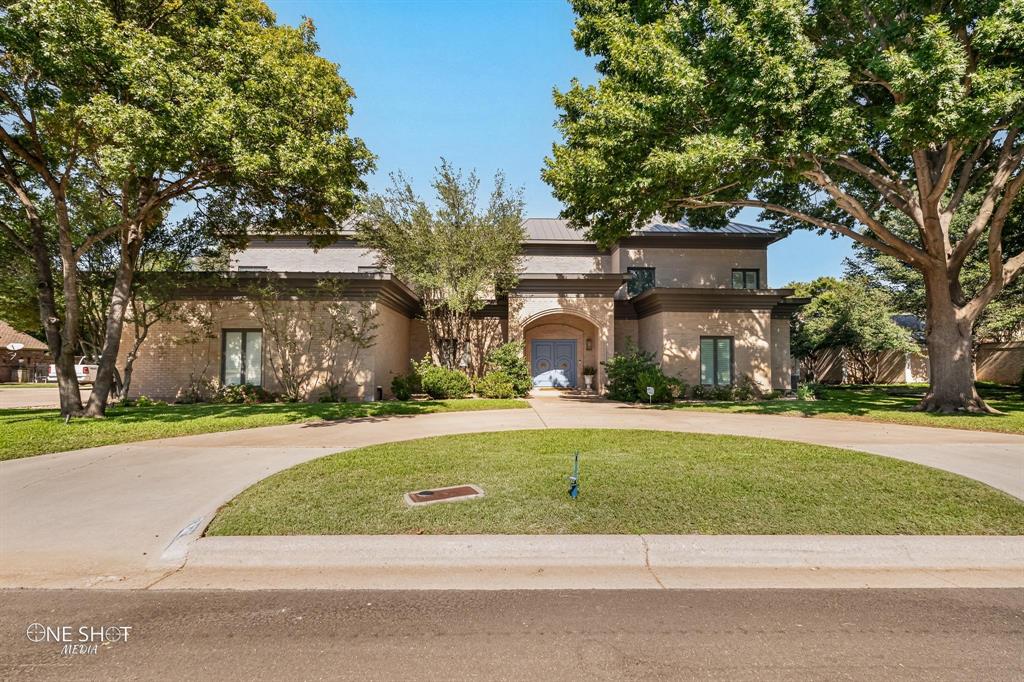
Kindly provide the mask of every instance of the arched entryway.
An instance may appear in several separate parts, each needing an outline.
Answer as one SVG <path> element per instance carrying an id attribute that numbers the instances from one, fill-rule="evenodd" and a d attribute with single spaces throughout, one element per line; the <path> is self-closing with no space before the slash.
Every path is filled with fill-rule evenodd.
<path id="1" fill-rule="evenodd" d="M 599 339 L 597 325 L 581 315 L 563 311 L 553 311 L 532 317 L 523 328 L 523 335 L 526 357 L 536 388 L 584 388 L 583 372 L 585 367 L 597 368 Z"/>

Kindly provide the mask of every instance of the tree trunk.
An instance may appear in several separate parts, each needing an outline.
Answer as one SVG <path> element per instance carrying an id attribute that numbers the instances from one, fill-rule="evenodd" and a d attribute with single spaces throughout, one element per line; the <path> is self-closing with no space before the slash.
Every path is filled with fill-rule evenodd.
<path id="1" fill-rule="evenodd" d="M 48 348 L 54 363 L 57 377 L 61 416 L 66 418 L 80 415 L 82 411 L 81 395 L 74 364 L 75 346 L 68 342 L 60 327 L 60 321 L 55 300 L 53 274 L 43 229 L 37 218 L 32 218 L 33 249 L 37 281 L 37 299 Z"/>
<path id="2" fill-rule="evenodd" d="M 138 352 L 148 333 L 148 327 L 141 335 L 137 335 L 132 347 L 127 355 L 123 372 L 121 386 L 119 394 L 123 400 L 127 400 L 130 388 L 132 377 L 134 363 L 138 355 Z"/>
<path id="3" fill-rule="evenodd" d="M 927 345 L 929 353 L 929 390 L 926 396 L 914 409 L 920 411 L 950 413 L 960 412 L 993 413 L 997 411 L 989 407 L 976 391 L 972 355 L 972 321 L 965 316 L 951 298 L 948 281 L 944 276 L 932 277 L 926 274 L 925 278 L 927 297 Z"/>
<path id="4" fill-rule="evenodd" d="M 122 334 L 125 315 L 130 299 L 133 282 L 134 272 L 142 242 L 141 228 L 136 226 L 131 228 L 124 244 L 107 315 L 103 349 L 98 362 L 97 374 L 85 413 L 88 417 L 103 417 L 114 387 L 115 369 Z"/>

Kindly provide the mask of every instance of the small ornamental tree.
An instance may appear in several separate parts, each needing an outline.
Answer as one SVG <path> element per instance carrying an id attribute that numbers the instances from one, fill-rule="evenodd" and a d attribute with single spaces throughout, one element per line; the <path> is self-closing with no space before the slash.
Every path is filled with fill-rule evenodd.
<path id="1" fill-rule="evenodd" d="M 228 196 L 232 205 L 261 220 L 260 227 L 319 236 L 335 234 L 363 186 L 360 177 L 372 167 L 371 156 L 361 141 L 347 136 L 352 91 L 333 64 L 319 56 L 311 21 L 297 28 L 277 24 L 274 15 L 260 0 L 182 0 L 172 3 L 101 0 L 19 0 L 0 6 L 0 234 L 33 262 L 40 319 L 56 365 L 63 415 L 83 413 L 73 365 L 82 323 L 79 271 L 84 256 L 100 245 L 114 239 L 117 256 L 95 383 L 85 413 L 102 415 L 109 397 L 126 313 L 145 235 L 162 222 L 172 203 Z"/>
<path id="2" fill-rule="evenodd" d="M 573 34 L 578 48 L 598 58 L 599 81 L 595 86 L 574 85 L 556 96 L 564 142 L 555 146 L 544 176 L 567 207 L 563 215 L 606 245 L 659 213 L 669 221 L 688 217 L 702 225 L 720 226 L 744 207 L 755 207 L 782 230 L 804 228 L 844 236 L 917 270 L 924 286 L 931 387 L 917 409 L 933 411 L 989 410 L 975 389 L 971 357 L 972 329 L 986 307 L 1024 271 L 1024 252 L 1008 238 L 1020 225 L 1024 161 L 1024 4 L 1018 0 L 956 2 L 869 0 L 694 0 L 687 2 L 573 0 L 579 17 Z M 980 246 L 986 272 L 979 286 L 964 286 L 964 266 Z M 913 228 L 906 234 L 896 229 L 892 214 L 901 214 Z"/>
<path id="3" fill-rule="evenodd" d="M 355 374 L 361 353 L 376 344 L 377 313 L 370 301 L 353 302 L 345 301 L 345 286 L 336 280 L 323 280 L 316 283 L 314 291 L 297 292 L 270 278 L 245 289 L 246 297 L 251 314 L 262 330 L 267 352 L 267 365 L 284 399 L 292 402 L 310 399 L 322 387 L 326 388 L 328 397 L 336 401 L 342 399 Z"/>
<path id="4" fill-rule="evenodd" d="M 416 194 L 408 181 L 400 175 L 394 176 L 389 191 L 368 197 L 357 229 L 359 241 L 377 252 L 380 266 L 391 271 L 417 293 L 421 300 L 427 329 L 430 355 L 434 363 L 449 369 L 458 369 L 465 359 L 467 344 L 472 342 L 473 316 L 490 301 L 508 292 L 517 282 L 522 269 L 523 203 L 521 191 L 507 189 L 503 175 L 498 174 L 486 208 L 478 207 L 479 180 L 474 172 L 465 176 L 443 159 L 432 185 L 436 193 L 437 209 L 433 210 Z"/>
<path id="5" fill-rule="evenodd" d="M 793 348 L 798 357 L 809 358 L 826 349 L 842 350 L 851 363 L 852 377 L 856 383 L 873 383 L 877 380 L 879 356 L 886 351 L 911 352 L 917 349 L 908 330 L 893 322 L 893 311 L 886 292 L 868 287 L 863 280 L 836 281 L 823 278 L 808 286 L 817 289 L 810 303 L 800 311 L 795 329 Z"/>

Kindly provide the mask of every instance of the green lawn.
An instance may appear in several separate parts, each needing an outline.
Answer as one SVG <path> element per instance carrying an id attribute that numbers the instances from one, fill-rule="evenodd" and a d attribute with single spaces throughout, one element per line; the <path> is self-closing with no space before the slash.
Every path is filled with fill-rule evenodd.
<path id="1" fill-rule="evenodd" d="M 926 385 L 860 386 L 826 388 L 822 390 L 822 398 L 814 401 L 778 400 L 750 403 L 721 402 L 713 403 L 683 402 L 655 407 L 731 412 L 877 421 L 915 425 L 1024 434 L 1024 399 L 1019 388 L 1011 387 L 982 386 L 978 389 L 990 405 L 1005 413 L 1001 415 L 961 414 L 934 414 L 911 411 L 926 391 Z"/>
<path id="2" fill-rule="evenodd" d="M 110 408 L 105 419 L 75 419 L 65 426 L 56 409 L 0 409 L 0 460 L 4 460 L 89 447 L 161 438 L 302 422 L 389 415 L 410 415 L 440 412 L 520 408 L 529 407 L 524 400 L 465 399 L 416 402 L 391 401 L 372 403 L 276 403 L 253 405 L 200 404 L 150 407 Z"/>
<path id="3" fill-rule="evenodd" d="M 53 388 L 56 395 L 57 383 L 33 382 L 22 383 L 4 382 L 0 382 L 0 389 L 21 388 Z"/>
<path id="4" fill-rule="evenodd" d="M 831 448 L 753 438 L 646 431 L 580 429 L 523 431 L 450 436 L 374 446 L 323 457 L 272 476 L 243 492 L 220 511 L 207 532 L 212 535 L 480 533 L 517 534 L 580 533 L 825 534 L 1024 534 L 1024 503 L 977 482 L 945 472 L 889 458 Z M 482 485 L 485 498 L 411 509 L 401 499 L 404 492 L 465 483 Z M 566 495 L 573 451 L 581 451 L 581 496 L 574 502 Z"/>

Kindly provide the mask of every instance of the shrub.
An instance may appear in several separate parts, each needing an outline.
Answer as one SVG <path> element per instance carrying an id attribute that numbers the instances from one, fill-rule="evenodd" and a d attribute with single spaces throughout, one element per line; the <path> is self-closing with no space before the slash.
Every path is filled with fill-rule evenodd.
<path id="1" fill-rule="evenodd" d="M 242 384 L 238 385 L 226 385 L 218 387 L 211 398 L 211 402 L 231 404 L 253 404 L 276 401 L 276 396 L 259 386 Z"/>
<path id="2" fill-rule="evenodd" d="M 596 368 L 592 366 L 585 366 L 582 372 L 584 376 L 596 376 L 597 372 Z"/>
<path id="3" fill-rule="evenodd" d="M 718 386 L 708 385 L 695 385 L 693 388 L 692 397 L 696 400 L 723 401 L 731 401 L 735 399 L 734 387 L 731 385 L 722 385 Z"/>
<path id="4" fill-rule="evenodd" d="M 412 368 L 407 374 L 394 377 L 391 383 L 391 391 L 398 400 L 409 400 L 413 394 L 422 392 L 421 378 L 416 368 Z"/>
<path id="5" fill-rule="evenodd" d="M 532 377 L 524 356 L 524 344 L 520 341 L 513 341 L 498 346 L 489 352 L 487 356 L 487 363 L 492 370 L 504 372 L 511 381 L 515 391 L 515 397 L 521 397 L 527 395 L 533 386 Z"/>
<path id="6" fill-rule="evenodd" d="M 219 387 L 219 381 L 215 379 L 203 376 L 197 377 L 193 375 L 186 386 L 178 389 L 175 397 L 174 402 L 180 404 L 193 404 L 200 403 L 212 398 L 216 393 Z"/>
<path id="7" fill-rule="evenodd" d="M 133 401 L 125 401 L 126 406 L 133 405 L 136 407 L 149 407 L 166 406 L 167 404 L 165 401 L 152 399 L 144 395 L 141 395 Z"/>
<path id="8" fill-rule="evenodd" d="M 735 400 L 743 402 L 762 399 L 763 393 L 759 385 L 748 375 L 741 375 L 734 386 L 732 394 Z"/>
<path id="9" fill-rule="evenodd" d="M 653 386 L 655 390 L 652 402 L 668 402 L 680 396 L 684 391 L 684 386 L 676 379 L 666 376 L 654 361 L 654 355 L 641 350 L 630 340 L 625 351 L 604 362 L 608 394 L 611 399 L 626 402 L 648 401 L 646 387 Z"/>
<path id="10" fill-rule="evenodd" d="M 432 365 L 426 368 L 418 367 L 421 380 L 422 390 L 435 399 L 463 398 L 471 391 L 471 383 L 469 377 L 461 371 Z"/>
<path id="11" fill-rule="evenodd" d="M 796 393 L 798 399 L 803 400 L 817 400 L 819 387 L 817 384 L 802 384 L 798 386 Z"/>
<path id="12" fill-rule="evenodd" d="M 769 401 L 776 400 L 782 397 L 783 392 L 779 390 L 771 390 L 763 395 L 763 400 Z"/>
<path id="13" fill-rule="evenodd" d="M 513 379 L 508 373 L 503 370 L 495 370 L 488 373 L 476 381 L 476 391 L 482 398 L 506 399 L 515 398 L 520 395 Z"/>
<path id="14" fill-rule="evenodd" d="M 682 382 L 675 378 L 666 376 L 657 366 L 643 371 L 636 377 L 636 391 L 642 401 L 647 401 L 659 403 L 671 402 L 685 395 L 686 387 Z M 648 396 L 646 387 L 654 387 L 654 396 Z"/>

